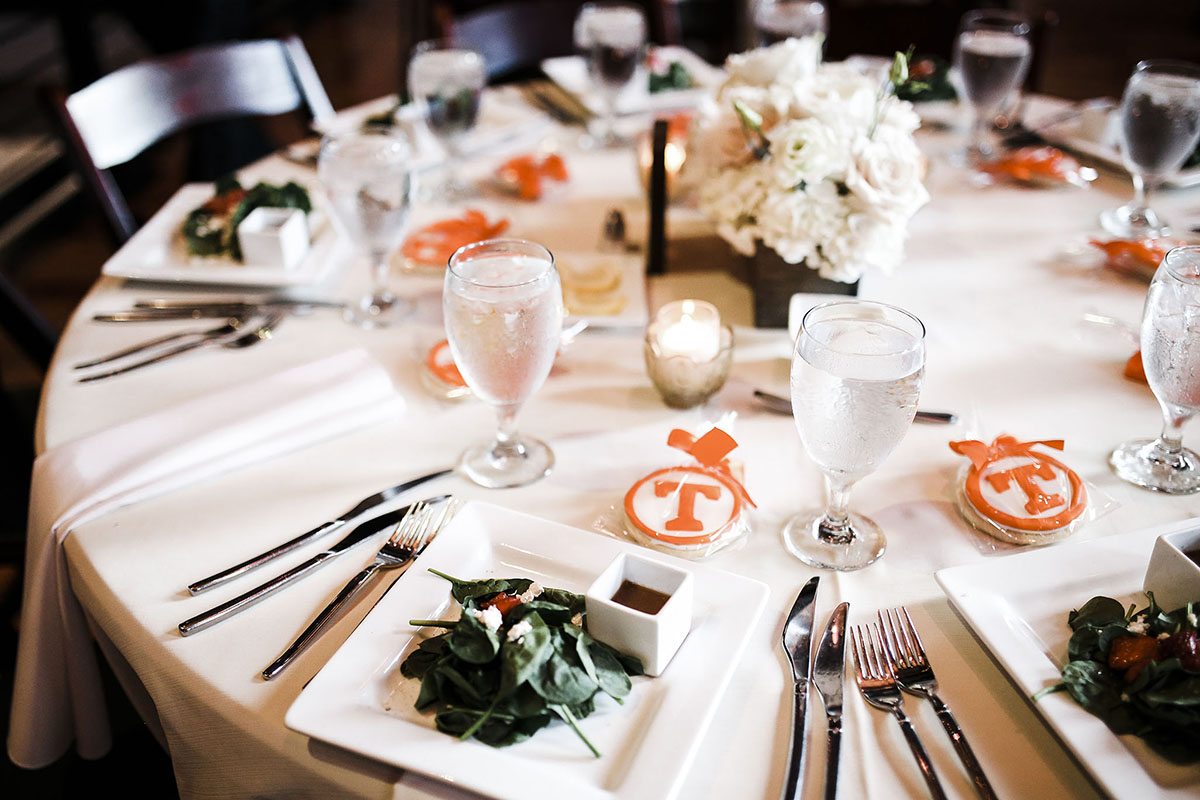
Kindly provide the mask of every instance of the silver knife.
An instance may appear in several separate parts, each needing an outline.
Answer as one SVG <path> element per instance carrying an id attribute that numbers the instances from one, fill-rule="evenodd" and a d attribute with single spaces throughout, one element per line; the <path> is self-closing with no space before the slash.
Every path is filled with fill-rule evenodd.
<path id="1" fill-rule="evenodd" d="M 340 556 L 362 542 L 398 523 L 410 509 L 411 505 L 393 510 L 360 524 L 338 543 L 279 576 L 249 591 L 179 624 L 178 628 L 182 636 L 188 636 L 208 628 L 253 605 L 320 566 Z M 432 504 L 447 499 L 449 495 L 443 495 L 424 501 Z"/>
<path id="2" fill-rule="evenodd" d="M 451 473 L 453 469 L 445 469 L 414 478 L 383 490 L 364 498 L 354 506 L 334 519 L 324 522 L 312 529 L 266 552 L 189 585 L 188 590 L 191 595 L 196 595 L 230 581 L 311 541 L 340 529 L 357 517 L 411 488 Z"/>
<path id="3" fill-rule="evenodd" d="M 788 415 L 792 414 L 791 401 L 787 398 L 760 390 L 755 390 L 754 395 L 766 408 L 777 413 Z M 914 413 L 914 422 L 934 424 L 955 424 L 958 420 L 957 415 L 951 412 L 919 410 Z"/>
<path id="4" fill-rule="evenodd" d="M 783 648 L 789 659 L 793 677 L 793 721 L 785 781 L 781 796 L 782 800 L 793 800 L 801 796 L 804 768 L 807 688 L 809 681 L 809 665 L 816 593 L 820 576 L 814 576 L 801 590 L 789 614 L 783 630 L 782 639 Z"/>
<path id="5" fill-rule="evenodd" d="M 812 682 L 821 698 L 827 717 L 827 754 L 824 799 L 833 800 L 836 796 L 840 743 L 843 694 L 845 626 L 849 603 L 843 602 L 835 609 L 823 634 L 814 659 Z"/>

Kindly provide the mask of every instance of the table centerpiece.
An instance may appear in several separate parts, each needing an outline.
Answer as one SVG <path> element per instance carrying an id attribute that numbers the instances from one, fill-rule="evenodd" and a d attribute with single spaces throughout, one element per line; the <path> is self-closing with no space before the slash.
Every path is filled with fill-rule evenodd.
<path id="1" fill-rule="evenodd" d="M 700 180 L 699 207 L 716 225 L 717 233 L 739 253 L 751 259 L 750 273 L 755 295 L 755 323 L 760 327 L 785 327 L 789 300 L 795 292 L 857 293 L 857 281 L 868 271 L 890 273 L 902 259 L 909 220 L 930 198 L 923 184 L 926 163 L 912 136 L 921 123 L 910 102 L 896 98 L 896 87 L 909 82 L 906 54 L 897 53 L 887 75 L 878 80 L 844 63 L 822 63 L 820 38 L 806 36 L 730 56 L 724 64 L 728 78 L 698 116 L 694 132 L 704 171 Z"/>

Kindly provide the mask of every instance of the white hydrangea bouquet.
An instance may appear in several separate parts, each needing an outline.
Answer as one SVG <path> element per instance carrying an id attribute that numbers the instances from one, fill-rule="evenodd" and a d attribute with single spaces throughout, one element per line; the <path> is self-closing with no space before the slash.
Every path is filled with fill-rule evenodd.
<path id="1" fill-rule="evenodd" d="M 706 174 L 700 179 L 699 200 L 702 211 L 716 223 L 718 234 L 742 254 L 752 257 L 759 241 L 789 264 L 805 264 L 829 280 L 853 284 L 869 269 L 889 273 L 902 260 L 909 219 L 930 199 L 922 181 L 926 164 L 912 136 L 920 122 L 910 103 L 894 97 L 894 87 L 908 80 L 906 56 L 898 52 L 887 77 L 878 81 L 843 63 L 822 63 L 819 38 L 788 39 L 774 45 L 731 56 L 725 66 L 728 77 L 709 106 L 698 117 L 695 131 Z"/>

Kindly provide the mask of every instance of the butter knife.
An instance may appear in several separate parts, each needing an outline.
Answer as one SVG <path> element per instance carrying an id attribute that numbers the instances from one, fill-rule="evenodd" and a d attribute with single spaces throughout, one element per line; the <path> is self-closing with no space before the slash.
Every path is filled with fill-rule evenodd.
<path id="1" fill-rule="evenodd" d="M 755 390 L 754 395 L 767 409 L 780 414 L 788 415 L 792 414 L 791 401 L 787 398 L 760 390 Z M 919 410 L 914 413 L 914 422 L 933 424 L 955 424 L 958 420 L 957 415 L 951 412 Z"/>
<path id="2" fill-rule="evenodd" d="M 810 671 L 810 656 L 816 592 L 820 576 L 814 576 L 801 590 L 790 612 L 782 633 L 782 645 L 791 665 L 793 680 L 793 719 L 785 781 L 780 800 L 795 800 L 801 796 L 804 771 L 807 690 Z"/>
<path id="3" fill-rule="evenodd" d="M 452 469 L 445 469 L 414 478 L 383 490 L 364 498 L 351 508 L 334 519 L 324 522 L 310 530 L 272 549 L 220 572 L 190 584 L 188 590 L 190 594 L 197 595 L 234 579 L 298 548 L 308 542 L 340 529 L 356 518 L 383 503 L 414 487 L 451 473 Z"/>
<path id="4" fill-rule="evenodd" d="M 411 505 L 390 511 L 361 524 L 333 546 L 269 581 L 249 591 L 179 624 L 178 628 L 182 636 L 188 636 L 206 629 L 261 601 L 275 592 L 379 533 L 396 525 L 410 509 Z M 449 498 L 448 494 L 424 501 L 432 504 Z"/>
<path id="5" fill-rule="evenodd" d="M 827 754 L 824 798 L 828 800 L 836 798 L 841 732 L 843 694 L 845 626 L 849 603 L 843 602 L 835 609 L 823 634 L 814 659 L 812 682 L 822 700 L 827 719 Z"/>

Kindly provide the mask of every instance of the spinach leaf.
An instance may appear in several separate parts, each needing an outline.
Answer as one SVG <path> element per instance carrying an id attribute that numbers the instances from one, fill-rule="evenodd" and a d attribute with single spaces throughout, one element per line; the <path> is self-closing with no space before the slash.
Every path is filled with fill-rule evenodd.
<path id="1" fill-rule="evenodd" d="M 458 624 L 446 635 L 449 649 L 459 658 L 469 663 L 483 664 L 492 660 L 500 650 L 501 645 L 499 636 L 470 614 L 464 613 Z"/>
<path id="2" fill-rule="evenodd" d="M 464 605 L 470 600 L 476 600 L 485 601 L 494 595 L 506 592 L 514 594 L 520 594 L 527 590 L 533 581 L 529 579 L 490 579 L 471 581 L 457 579 L 430 567 L 430 572 L 450 582 L 452 587 L 451 593 L 455 600 Z"/>

